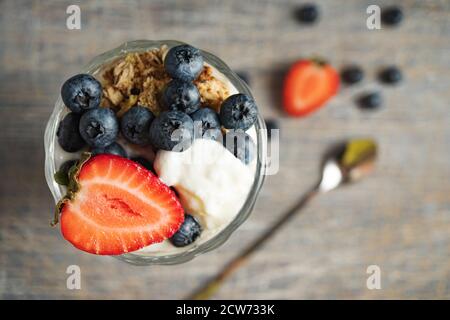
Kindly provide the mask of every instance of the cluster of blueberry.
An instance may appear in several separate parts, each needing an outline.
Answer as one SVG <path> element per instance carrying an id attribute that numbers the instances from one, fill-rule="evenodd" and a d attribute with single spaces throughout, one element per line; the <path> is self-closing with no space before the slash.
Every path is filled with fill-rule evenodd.
<path id="1" fill-rule="evenodd" d="M 311 3 L 307 3 L 300 6 L 295 10 L 295 15 L 299 22 L 303 24 L 310 24 L 314 23 L 318 20 L 320 16 L 320 11 L 316 4 Z M 389 26 L 395 26 L 399 24 L 403 19 L 403 13 L 401 9 L 397 6 L 389 6 L 382 9 L 381 18 L 383 24 Z"/>
<path id="2" fill-rule="evenodd" d="M 120 124 L 113 110 L 106 108 L 101 108 L 100 104 L 102 96 L 102 86 L 95 78 L 87 74 L 79 74 L 72 77 L 65 82 L 61 89 L 61 96 L 64 103 L 71 112 L 66 115 L 60 123 L 57 132 L 58 142 L 62 149 L 68 152 L 76 152 L 84 148 L 88 145 L 92 154 L 94 155 L 107 153 L 127 157 L 127 153 L 121 145 L 116 142 L 119 132 L 119 126 L 123 134 L 129 140 L 137 144 L 142 144 L 143 140 L 139 140 L 139 132 L 143 130 L 142 126 L 142 119 L 147 119 L 154 116 L 146 108 L 140 107 L 133 108 L 126 117 L 124 116 Z M 59 172 L 55 177 L 58 183 L 65 185 L 68 183 L 68 171 L 76 162 L 76 160 L 69 160 L 60 167 Z M 145 159 L 141 157 L 131 159 L 152 170 L 151 164 Z M 126 125 L 130 118 L 134 118 L 136 121 L 135 131 L 131 131 Z"/>
<path id="3" fill-rule="evenodd" d="M 295 12 L 297 19 L 304 24 L 311 24 L 316 22 L 320 15 L 319 9 L 315 4 L 309 3 L 300 6 Z M 399 6 L 389 6 L 381 9 L 381 20 L 384 25 L 390 27 L 396 26 L 402 22 L 403 18 L 403 12 Z M 380 92 L 368 92 L 357 97 L 356 101 L 359 107 L 363 109 L 375 109 L 382 105 L 382 97 Z M 355 65 L 351 65 L 344 68 L 341 73 L 341 79 L 346 83 L 350 85 L 360 82 L 363 78 L 364 74 L 361 68 Z M 378 77 L 381 82 L 385 84 L 394 84 L 400 82 L 402 79 L 402 73 L 396 66 L 388 66 L 380 72 Z"/>
<path id="4" fill-rule="evenodd" d="M 158 149 L 177 151 L 182 151 L 188 149 L 193 138 L 201 138 L 218 140 L 222 139 L 225 145 L 234 155 L 247 164 L 253 159 L 255 147 L 252 139 L 244 132 L 254 124 L 257 118 L 257 108 L 255 102 L 245 94 L 232 95 L 222 103 L 220 114 L 207 107 L 200 108 L 201 102 L 200 93 L 192 81 L 196 79 L 203 69 L 203 58 L 199 50 L 189 45 L 180 45 L 169 50 L 164 62 L 165 70 L 173 79 L 165 88 L 162 94 L 162 102 L 166 110 L 157 117 L 146 107 L 137 105 L 129 109 L 119 120 L 112 109 L 100 107 L 102 95 L 102 86 L 93 76 L 85 74 L 80 74 L 72 77 L 63 84 L 61 94 L 64 103 L 71 111 L 60 123 L 57 134 L 59 144 L 66 152 L 76 152 L 88 145 L 91 149 L 92 154 L 109 153 L 127 157 L 126 151 L 116 141 L 120 130 L 123 137 L 133 144 L 141 146 L 149 144 Z M 222 127 L 228 130 L 222 138 Z M 145 159 L 135 159 L 143 163 Z M 195 131 L 196 126 L 200 127 Z"/>
<path id="5" fill-rule="evenodd" d="M 364 93 L 357 97 L 356 101 L 359 107 L 363 109 L 375 109 L 381 106 L 382 100 L 381 92 L 376 91 Z M 392 85 L 396 84 L 402 80 L 403 76 L 401 71 L 398 67 L 394 66 L 387 66 L 381 70 L 378 74 L 378 80 L 382 83 L 388 85 Z M 341 72 L 341 78 L 346 84 L 351 85 L 355 84 L 363 80 L 364 74 L 362 68 L 356 65 L 351 65 L 343 68 Z"/>
<path id="6" fill-rule="evenodd" d="M 192 81 L 196 79 L 203 69 L 203 58 L 199 50 L 189 45 L 180 45 L 170 49 L 164 61 L 165 70 L 173 79 L 166 87 L 162 94 L 162 103 L 167 109 L 150 125 L 150 142 L 159 149 L 172 150 L 177 144 L 180 151 L 189 147 L 190 137 L 218 140 L 222 139 L 226 148 L 247 165 L 252 159 L 254 154 L 254 144 L 251 138 L 244 132 L 255 123 L 257 116 L 257 108 L 255 102 L 245 94 L 236 94 L 229 97 L 222 103 L 219 114 L 207 106 L 200 108 L 201 101 L 199 91 Z M 173 132 L 180 128 L 180 139 L 173 140 Z M 228 130 L 222 138 L 222 127 Z M 184 140 L 187 144 L 179 144 L 180 140 Z"/>
<path id="7" fill-rule="evenodd" d="M 126 155 L 122 147 L 115 142 L 119 131 L 119 124 L 114 111 L 108 108 L 100 108 L 100 104 L 102 95 L 102 86 L 95 78 L 87 74 L 78 74 L 67 80 L 63 85 L 61 91 L 61 96 L 64 103 L 71 111 L 64 118 L 59 125 L 57 132 L 58 141 L 63 150 L 70 152 L 75 152 L 80 150 L 88 144 L 92 149 L 93 154 L 103 153 L 108 150 L 115 154 Z"/>

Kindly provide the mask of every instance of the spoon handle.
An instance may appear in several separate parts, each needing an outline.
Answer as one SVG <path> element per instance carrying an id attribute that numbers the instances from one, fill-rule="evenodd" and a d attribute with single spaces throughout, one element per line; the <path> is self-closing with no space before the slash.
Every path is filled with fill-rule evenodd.
<path id="1" fill-rule="evenodd" d="M 240 267 L 246 263 L 253 253 L 263 246 L 273 235 L 305 206 L 313 197 L 319 193 L 319 192 L 316 186 L 307 192 L 287 211 L 278 218 L 278 219 L 273 225 L 257 238 L 238 255 L 234 258 L 215 276 L 188 298 L 192 300 L 202 300 L 210 298 L 220 287 L 223 282 Z"/>

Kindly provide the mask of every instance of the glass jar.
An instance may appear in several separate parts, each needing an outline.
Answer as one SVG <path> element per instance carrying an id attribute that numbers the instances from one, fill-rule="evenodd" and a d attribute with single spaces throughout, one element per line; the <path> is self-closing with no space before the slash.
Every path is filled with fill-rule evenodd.
<path id="1" fill-rule="evenodd" d="M 196 256 L 214 249 L 223 244 L 230 236 L 249 216 L 254 206 L 265 176 L 267 144 L 265 123 L 260 114 L 255 125 L 257 136 L 258 155 L 253 185 L 243 206 L 232 222 L 212 238 L 196 246 L 192 246 L 180 253 L 162 256 L 153 256 L 148 253 L 133 252 L 114 257 L 126 262 L 137 265 L 165 264 L 166 265 L 183 263 L 192 259 Z M 59 97 L 47 124 L 44 137 L 45 153 L 45 175 L 47 183 L 56 203 L 65 195 L 65 188 L 56 183 L 53 176 L 56 171 L 55 154 L 56 133 L 59 123 L 65 115 L 66 109 L 60 96 Z M 143 52 L 166 45 L 170 48 L 184 43 L 171 40 L 152 41 L 148 40 L 138 40 L 124 43 L 120 46 L 95 57 L 81 72 L 95 75 L 105 66 L 131 52 Z M 221 59 L 210 53 L 202 51 L 205 62 L 211 65 L 224 75 L 238 91 L 253 97 L 248 87 Z"/>

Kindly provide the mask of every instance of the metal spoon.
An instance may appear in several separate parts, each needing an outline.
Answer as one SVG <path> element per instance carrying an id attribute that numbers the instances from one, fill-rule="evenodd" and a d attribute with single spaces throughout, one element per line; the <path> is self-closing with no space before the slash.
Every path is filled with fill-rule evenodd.
<path id="1" fill-rule="evenodd" d="M 316 184 L 299 199 L 290 209 L 280 216 L 278 220 L 267 230 L 255 240 L 237 256 L 232 260 L 213 278 L 187 299 L 208 299 L 218 290 L 223 282 L 234 272 L 248 260 L 251 255 L 261 247 L 285 224 L 293 217 L 316 195 L 321 193 L 325 193 L 345 184 L 355 182 L 369 174 L 373 168 L 377 153 L 377 147 L 375 142 L 370 139 L 353 139 L 336 145 L 325 154 L 322 166 L 322 175 L 320 181 Z"/>

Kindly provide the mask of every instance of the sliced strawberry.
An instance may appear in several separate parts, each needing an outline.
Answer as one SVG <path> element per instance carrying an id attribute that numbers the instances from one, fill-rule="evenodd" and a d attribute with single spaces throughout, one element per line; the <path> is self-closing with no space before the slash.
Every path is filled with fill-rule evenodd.
<path id="1" fill-rule="evenodd" d="M 184 211 L 174 192 L 152 173 L 133 161 L 115 155 L 103 154 L 90 159 L 82 166 L 78 176 L 78 189 L 73 197 L 62 205 L 61 216 L 61 229 L 63 237 L 79 249 L 91 253 L 102 255 L 116 255 L 137 250 L 145 246 L 162 241 L 172 236 L 180 227 L 184 219 Z"/>
<path id="2" fill-rule="evenodd" d="M 303 116 L 312 112 L 322 106 L 333 96 L 337 93 L 339 86 L 339 75 L 330 65 L 323 62 L 319 62 L 314 60 L 300 60 L 291 67 L 284 82 L 283 103 L 285 111 L 291 115 L 296 116 Z"/>

